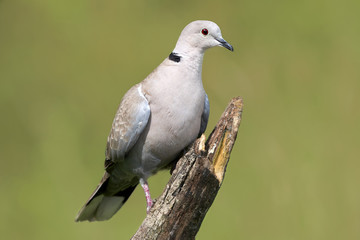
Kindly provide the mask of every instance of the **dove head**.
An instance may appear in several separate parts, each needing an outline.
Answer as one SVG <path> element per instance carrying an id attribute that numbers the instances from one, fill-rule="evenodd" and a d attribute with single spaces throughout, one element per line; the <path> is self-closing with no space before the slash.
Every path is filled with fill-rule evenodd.
<path id="1" fill-rule="evenodd" d="M 233 47 L 227 42 L 223 39 L 220 28 L 216 23 L 209 21 L 198 20 L 190 23 L 185 27 L 181 33 L 176 45 L 174 52 L 179 53 L 186 53 L 191 51 L 198 50 L 203 53 L 207 49 L 217 46 L 221 46 L 233 51 Z"/>

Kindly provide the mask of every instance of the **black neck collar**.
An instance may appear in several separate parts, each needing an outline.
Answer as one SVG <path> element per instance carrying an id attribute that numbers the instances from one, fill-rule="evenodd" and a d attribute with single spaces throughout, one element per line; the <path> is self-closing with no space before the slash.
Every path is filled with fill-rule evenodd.
<path id="1" fill-rule="evenodd" d="M 173 52 L 169 55 L 169 59 L 172 61 L 176 62 L 180 62 L 181 58 L 182 57 L 176 54 L 178 53 Z"/>

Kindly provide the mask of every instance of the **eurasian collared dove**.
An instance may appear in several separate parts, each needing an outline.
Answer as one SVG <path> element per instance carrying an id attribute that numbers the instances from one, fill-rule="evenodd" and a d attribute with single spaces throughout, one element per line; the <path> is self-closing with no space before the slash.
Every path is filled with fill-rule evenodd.
<path id="1" fill-rule="evenodd" d="M 116 113 L 107 142 L 105 165 L 106 171 L 101 181 L 90 198 L 77 215 L 76 221 L 100 221 L 109 219 L 119 210 L 129 197 L 139 182 L 144 190 L 147 202 L 147 212 L 152 205 L 147 179 L 158 171 L 167 167 L 174 161 L 184 148 L 190 144 L 206 130 L 209 114 L 209 102 L 203 86 L 201 77 L 203 57 L 206 49 L 216 46 L 221 46 L 233 51 L 233 47 L 222 38 L 220 28 L 214 23 L 210 21 L 194 21 L 187 25 L 182 32 L 173 51 L 152 73 L 141 82 L 132 87 L 124 96 Z"/>

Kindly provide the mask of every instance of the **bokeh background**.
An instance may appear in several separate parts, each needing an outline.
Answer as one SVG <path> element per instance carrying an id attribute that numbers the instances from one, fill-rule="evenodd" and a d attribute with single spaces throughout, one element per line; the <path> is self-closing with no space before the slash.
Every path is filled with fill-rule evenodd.
<path id="1" fill-rule="evenodd" d="M 203 67 L 203 82 L 211 102 L 211 114 L 207 134 L 212 129 L 231 98 L 239 95 L 244 98 L 245 108 L 238 138 L 232 154 L 223 185 L 199 232 L 197 239 L 360 239 L 360 116 L 359 112 L 360 102 L 360 2 L 356 0 L 253 1 L 249 0 L 197 1 L 131 0 L 0 0 L 0 160 L 0 231 L 2 239 L 129 239 L 145 217 L 145 201 L 142 190 L 138 188 L 123 208 L 110 221 L 94 223 L 75 223 L 73 219 L 101 178 L 106 140 L 116 110 L 122 96 L 130 87 L 144 78 L 171 52 L 181 31 L 186 24 L 197 19 L 213 20 L 221 27 L 223 35 L 236 49 L 233 53 L 221 48 L 211 49 L 206 54 Z M 153 198 L 161 193 L 169 177 L 168 171 L 149 179 Z"/>

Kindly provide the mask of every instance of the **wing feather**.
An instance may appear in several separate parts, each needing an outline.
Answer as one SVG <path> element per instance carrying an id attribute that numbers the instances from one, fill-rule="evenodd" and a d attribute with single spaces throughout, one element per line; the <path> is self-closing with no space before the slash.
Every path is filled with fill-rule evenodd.
<path id="1" fill-rule="evenodd" d="M 114 119 L 110 133 L 108 138 L 106 152 L 106 159 L 113 161 L 111 162 L 121 161 L 129 150 L 132 148 L 147 125 L 150 115 L 150 108 L 149 103 L 144 94 L 141 87 L 141 84 L 137 84 L 130 89 L 124 96 L 121 102 Z"/>

